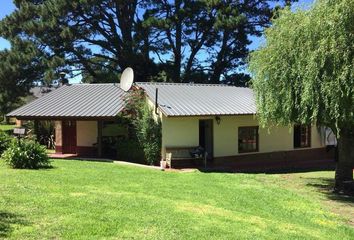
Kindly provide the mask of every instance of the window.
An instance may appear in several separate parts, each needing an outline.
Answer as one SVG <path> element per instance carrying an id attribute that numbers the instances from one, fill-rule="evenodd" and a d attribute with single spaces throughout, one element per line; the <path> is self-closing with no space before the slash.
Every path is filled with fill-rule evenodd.
<path id="1" fill-rule="evenodd" d="M 311 145 L 311 126 L 303 125 L 295 125 L 294 128 L 294 148 L 301 148 L 310 147 Z"/>
<path id="2" fill-rule="evenodd" d="M 238 149 L 239 153 L 256 152 L 258 151 L 258 127 L 239 127 L 238 132 Z"/>
<path id="3" fill-rule="evenodd" d="M 102 157 L 111 158 L 115 159 L 116 157 L 117 159 L 117 153 L 118 155 L 117 149 L 120 144 L 126 141 L 128 137 L 128 130 L 126 126 L 119 121 L 102 121 L 101 131 Z"/>

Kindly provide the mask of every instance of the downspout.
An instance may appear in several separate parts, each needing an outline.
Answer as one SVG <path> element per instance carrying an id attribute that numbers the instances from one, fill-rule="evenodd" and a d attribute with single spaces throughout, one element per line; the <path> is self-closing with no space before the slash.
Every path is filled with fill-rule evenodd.
<path id="1" fill-rule="evenodd" d="M 155 95 L 155 114 L 158 115 L 158 88 L 156 88 Z"/>

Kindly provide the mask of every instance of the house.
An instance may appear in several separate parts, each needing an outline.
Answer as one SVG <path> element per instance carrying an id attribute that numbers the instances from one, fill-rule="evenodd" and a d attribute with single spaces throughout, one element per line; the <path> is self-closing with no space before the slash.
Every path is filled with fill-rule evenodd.
<path id="1" fill-rule="evenodd" d="M 34 86 L 29 90 L 30 94 L 24 98 L 24 102 L 27 103 L 28 103 L 43 96 L 48 93 L 56 89 L 55 87 L 49 86 L 51 87 L 41 86 Z M 12 122 L 15 122 L 15 126 L 20 127 L 26 124 L 26 121 L 24 121 L 14 118 L 12 118 Z"/>
<path id="2" fill-rule="evenodd" d="M 162 127 L 162 158 L 171 158 L 171 167 L 185 167 L 204 164 L 215 167 L 230 167 L 238 169 L 248 168 L 257 169 L 285 167 L 312 166 L 318 164 L 331 164 L 332 153 L 326 152 L 324 129 L 314 126 L 281 126 L 266 128 L 260 127 L 256 115 L 256 107 L 252 89 L 223 85 L 176 83 L 134 83 L 134 89 L 141 89 L 145 92 L 147 101 L 156 115 L 161 119 Z M 8 114 L 8 116 L 30 120 L 54 120 L 56 127 L 56 153 L 70 153 L 82 156 L 114 157 L 113 149 L 117 141 L 124 141 L 130 133 L 117 121 L 117 115 L 125 108 L 125 98 L 129 93 L 122 90 L 118 84 L 76 84 L 63 86 L 28 104 Z M 190 153 L 200 146 L 207 157 L 203 158 L 193 158 Z"/>
<path id="3" fill-rule="evenodd" d="M 104 126 L 108 127 L 111 123 L 113 124 L 116 117 L 124 107 L 124 96 L 127 94 L 118 85 L 112 84 L 76 84 L 72 85 L 65 85 L 31 102 L 8 114 L 7 116 L 16 118 L 22 120 L 32 120 L 36 121 L 45 120 L 50 120 L 55 122 L 56 153 L 75 154 L 79 156 L 105 156 L 102 153 L 102 146 L 101 141 L 103 137 L 103 130 Z"/>
<path id="4" fill-rule="evenodd" d="M 145 91 L 152 106 L 156 106 L 156 89 L 158 89 L 157 110 L 162 122 L 162 157 L 171 152 L 173 156 L 177 156 L 172 165 L 176 167 L 192 166 L 196 160 L 188 156 L 188 149 L 198 146 L 203 146 L 210 158 L 210 163 L 213 167 L 240 169 L 262 169 L 269 168 L 310 166 L 327 164 L 333 162 L 333 152 L 327 152 L 326 148 L 324 130 L 315 126 L 298 126 L 300 125 L 265 128 L 260 128 L 256 115 L 256 106 L 252 89 L 223 85 L 163 83 L 137 83 L 137 86 Z"/>

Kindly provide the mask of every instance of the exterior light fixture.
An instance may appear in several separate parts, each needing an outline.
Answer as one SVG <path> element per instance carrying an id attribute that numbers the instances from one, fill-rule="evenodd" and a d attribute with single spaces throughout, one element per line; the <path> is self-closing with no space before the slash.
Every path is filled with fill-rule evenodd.
<path id="1" fill-rule="evenodd" d="M 221 120 L 220 116 L 216 116 L 215 119 L 217 123 L 217 125 L 220 125 Z"/>

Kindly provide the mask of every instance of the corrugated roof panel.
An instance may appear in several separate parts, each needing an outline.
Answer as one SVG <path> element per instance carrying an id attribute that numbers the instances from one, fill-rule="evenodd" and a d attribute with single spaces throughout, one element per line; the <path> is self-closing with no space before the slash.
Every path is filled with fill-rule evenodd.
<path id="1" fill-rule="evenodd" d="M 158 103 L 161 110 L 168 116 L 191 116 L 214 115 L 233 115 L 256 114 L 256 106 L 252 89 L 225 85 L 199 84 L 191 84 L 187 83 L 183 84 L 177 83 L 137 83 L 138 86 L 144 89 L 149 97 L 154 101 L 156 88 L 159 89 Z"/>
<path id="2" fill-rule="evenodd" d="M 253 114 L 257 113 L 252 89 L 222 85 L 161 83 L 137 83 L 138 86 L 144 89 L 149 97 L 153 100 L 155 99 L 155 89 L 159 88 L 159 97 L 158 101 L 160 109 L 168 116 L 186 116 L 209 115 L 230 115 Z M 76 117 L 87 118 L 114 117 L 124 108 L 125 104 L 124 100 L 127 93 L 120 89 L 119 85 L 109 84 L 75 84 L 61 87 L 26 105 L 8 114 L 11 117 L 33 118 L 37 117 L 46 118 Z"/>
<path id="3" fill-rule="evenodd" d="M 24 118 L 29 117 L 53 118 L 70 117 L 94 118 L 107 117 L 114 117 L 125 107 L 124 99 L 127 93 L 122 90 L 119 85 L 111 84 L 75 84 L 73 85 L 63 86 L 24 106 L 8 114 L 7 116 Z"/>

